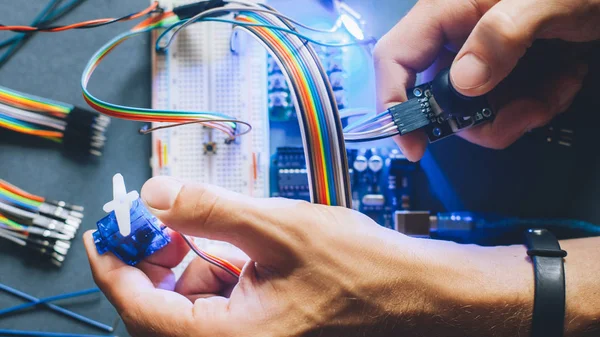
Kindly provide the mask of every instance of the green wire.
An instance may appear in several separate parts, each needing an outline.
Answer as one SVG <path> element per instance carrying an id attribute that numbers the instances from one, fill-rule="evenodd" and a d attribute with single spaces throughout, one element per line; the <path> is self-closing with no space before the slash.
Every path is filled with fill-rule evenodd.
<path id="1" fill-rule="evenodd" d="M 25 204 L 29 205 L 33 207 L 38 207 L 43 203 L 38 201 L 37 201 L 26 198 L 13 193 L 7 190 L 0 188 L 0 194 L 5 196 L 5 197 L 13 199 Z"/>
<path id="2" fill-rule="evenodd" d="M 25 226 L 18 224 L 18 223 L 11 220 L 10 219 L 1 217 L 2 216 L 0 213 L 0 223 L 7 225 L 7 226 L 21 230 L 25 228 Z"/>

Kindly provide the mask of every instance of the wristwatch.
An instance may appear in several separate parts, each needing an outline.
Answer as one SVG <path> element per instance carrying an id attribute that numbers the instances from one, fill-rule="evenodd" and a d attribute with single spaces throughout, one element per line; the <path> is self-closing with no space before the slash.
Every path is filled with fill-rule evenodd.
<path id="1" fill-rule="evenodd" d="M 549 231 L 544 229 L 528 229 L 525 234 L 526 239 L 527 253 L 530 256 L 534 266 L 535 274 L 535 287 L 534 302 L 532 320 L 531 337 L 563 337 L 564 331 L 565 309 L 565 297 L 566 291 L 564 265 L 564 259 L 567 255 L 566 251 L 562 250 L 558 241 L 554 235 Z"/>

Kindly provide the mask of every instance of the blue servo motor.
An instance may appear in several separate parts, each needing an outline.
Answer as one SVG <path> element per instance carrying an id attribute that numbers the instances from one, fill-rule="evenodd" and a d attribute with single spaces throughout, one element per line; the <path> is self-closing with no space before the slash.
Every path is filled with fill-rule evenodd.
<path id="1" fill-rule="evenodd" d="M 132 202 L 130 210 L 131 231 L 128 236 L 123 236 L 119 230 L 116 213 L 112 211 L 108 215 L 97 222 L 98 230 L 93 233 L 94 242 L 98 251 L 101 255 L 109 251 L 128 265 L 134 266 L 145 258 L 153 254 L 170 243 L 170 237 L 166 230 L 166 227 L 160 223 L 158 219 L 150 213 L 139 198 Z"/>

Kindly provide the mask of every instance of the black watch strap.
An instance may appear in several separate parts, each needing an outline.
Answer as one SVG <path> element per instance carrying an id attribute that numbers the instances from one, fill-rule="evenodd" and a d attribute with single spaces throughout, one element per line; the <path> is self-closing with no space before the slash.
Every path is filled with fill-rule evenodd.
<path id="1" fill-rule="evenodd" d="M 528 249 L 527 253 L 531 258 L 533 262 L 535 271 L 535 293 L 532 320 L 531 337 L 563 337 L 564 333 L 565 307 L 565 276 L 563 258 L 567 256 L 567 252 L 562 250 L 556 237 L 550 232 L 544 229 L 531 229 L 526 232 L 526 244 Z"/>

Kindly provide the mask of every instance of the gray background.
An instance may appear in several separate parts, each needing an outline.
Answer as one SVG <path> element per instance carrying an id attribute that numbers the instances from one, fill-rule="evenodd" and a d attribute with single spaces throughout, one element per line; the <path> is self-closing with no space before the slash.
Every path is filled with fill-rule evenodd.
<path id="1" fill-rule="evenodd" d="M 60 150 L 52 145 L 41 147 L 37 141 L 0 130 L 0 177 L 30 191 L 59 200 L 69 201 L 85 206 L 86 210 L 82 230 L 94 229 L 96 221 L 104 216 L 101 206 L 111 195 L 111 176 L 120 171 L 126 178 L 128 189 L 139 189 L 151 174 L 149 166 L 150 138 L 141 136 L 136 132 L 142 124 L 114 119 L 109 131 L 104 157 L 88 162 L 77 161 L 63 155 Z M 133 26 L 133 21 L 87 30 L 70 31 L 59 33 L 37 33 L 0 71 L 0 85 L 33 94 L 86 107 L 79 85 L 82 71 L 92 54 L 111 38 Z M 0 282 L 17 288 L 38 297 L 50 296 L 94 286 L 82 243 L 76 240 L 62 269 L 47 268 L 32 256 L 4 241 L 0 241 Z M 106 59 L 94 75 L 90 88 L 97 97 L 120 104 L 146 107 L 150 106 L 150 51 L 149 38 L 144 37 L 129 40 Z M 80 333 L 96 333 L 96 331 L 56 314 L 42 310 L 0 319 L 0 328 Z M 149 0 L 89 0 L 60 20 L 63 24 L 97 18 L 120 16 L 140 10 L 149 4 Z M 350 1 L 366 14 L 375 34 L 384 34 L 412 5 L 413 1 Z M 47 0 L 0 0 L 0 24 L 28 24 L 46 4 Z M 116 319 L 116 312 L 102 296 L 91 296 L 86 299 L 65 306 L 110 325 Z M 0 292 L 0 309 L 23 302 Z M 115 333 L 120 336 L 128 336 L 121 325 Z M 10 33 L 0 33 L 0 41 L 7 37 Z M 284 6 L 289 6 L 292 1 L 280 0 Z M 385 10 L 375 8 L 375 4 L 381 8 L 385 3 Z M 376 14 L 379 20 L 371 20 Z"/>
<path id="2" fill-rule="evenodd" d="M 595 65 L 585 87 L 570 112 L 559 119 L 560 124 L 576 130 L 577 142 L 573 148 L 555 147 L 528 135 L 505 151 L 494 151 L 480 148 L 455 137 L 431 146 L 422 163 L 423 171 L 430 180 L 430 185 L 419 186 L 419 191 L 436 200 L 430 209 L 473 210 L 520 216 L 555 218 L 568 217 L 600 223 L 599 193 L 600 189 L 598 139 L 598 65 Z M 97 220 L 104 216 L 100 206 L 111 197 L 111 177 L 116 171 L 124 174 L 129 189 L 139 189 L 149 176 L 150 138 L 138 135 L 139 123 L 112 120 L 104 157 L 94 161 L 80 162 L 65 156 L 54 146 L 40 146 L 39 142 L 0 130 L 0 177 L 38 194 L 76 203 L 86 207 L 86 216 L 82 230 L 93 229 Z M 92 53 L 111 38 L 131 27 L 135 23 L 121 23 L 90 30 L 38 34 L 6 65 L 0 69 L 0 85 L 85 107 L 79 85 L 82 70 Z M 33 257 L 0 240 L 0 281 L 40 297 L 93 287 L 93 283 L 82 244 L 76 240 L 62 270 L 47 268 Z M 129 41 L 109 56 L 96 72 L 91 84 L 92 92 L 107 101 L 145 107 L 150 106 L 150 51 L 149 38 L 139 38 Z M 395 24 L 413 4 L 412 0 L 360 1 L 348 1 L 364 14 L 374 35 L 381 36 Z M 49 312 L 35 311 L 23 315 L 0 319 L 0 328 L 33 329 L 46 331 L 92 333 L 96 331 Z M 89 0 L 63 19 L 63 23 L 128 14 L 148 6 L 148 0 Z M 28 24 L 48 1 L 44 0 L 0 0 L 0 24 Z M 70 304 L 70 308 L 110 325 L 117 315 L 104 297 L 93 297 Z M 0 308 L 22 303 L 13 297 L 0 293 Z M 288 7 L 298 0 L 273 0 L 275 6 Z M 121 325 L 115 334 L 127 336 Z M 10 35 L 3 32 L 0 39 Z"/>

